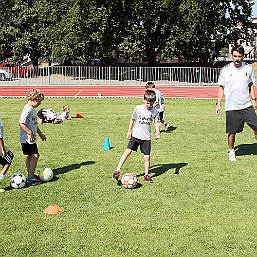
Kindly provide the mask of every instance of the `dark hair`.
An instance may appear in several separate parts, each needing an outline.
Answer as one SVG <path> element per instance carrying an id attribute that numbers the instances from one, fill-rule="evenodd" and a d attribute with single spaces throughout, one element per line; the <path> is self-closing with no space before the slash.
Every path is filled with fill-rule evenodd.
<path id="1" fill-rule="evenodd" d="M 243 55 L 244 57 L 245 52 L 243 46 L 239 45 L 237 45 L 233 47 L 231 51 L 231 53 L 232 55 L 234 51 L 235 51 Z"/>
<path id="2" fill-rule="evenodd" d="M 149 81 L 150 82 L 147 82 L 145 87 L 146 89 L 151 88 L 155 88 L 155 84 L 154 83 Z"/>
<path id="3" fill-rule="evenodd" d="M 144 94 L 144 100 L 148 101 L 149 102 L 155 102 L 156 100 L 156 95 L 155 91 L 151 90 L 146 90 Z"/>

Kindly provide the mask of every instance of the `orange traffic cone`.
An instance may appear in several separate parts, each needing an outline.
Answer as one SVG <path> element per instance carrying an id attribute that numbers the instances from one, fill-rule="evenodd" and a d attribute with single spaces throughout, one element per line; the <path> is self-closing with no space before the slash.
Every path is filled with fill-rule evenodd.
<path id="1" fill-rule="evenodd" d="M 76 114 L 76 118 L 84 118 L 84 116 L 78 113 Z"/>
<path id="2" fill-rule="evenodd" d="M 43 212 L 46 214 L 57 214 L 63 212 L 63 209 L 55 204 L 50 204 Z"/>

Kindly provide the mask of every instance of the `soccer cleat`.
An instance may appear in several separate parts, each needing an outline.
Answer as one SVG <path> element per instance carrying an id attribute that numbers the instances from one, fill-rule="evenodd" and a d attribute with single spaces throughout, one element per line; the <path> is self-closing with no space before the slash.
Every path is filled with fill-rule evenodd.
<path id="1" fill-rule="evenodd" d="M 229 158 L 230 161 L 236 161 L 236 157 L 235 152 L 232 148 L 232 150 L 228 150 Z"/>
<path id="2" fill-rule="evenodd" d="M 114 171 L 112 175 L 112 177 L 114 180 L 118 180 L 120 176 L 120 172 L 118 171 Z"/>
<path id="3" fill-rule="evenodd" d="M 36 175 L 32 177 L 28 177 L 27 180 L 27 182 L 35 183 L 39 183 L 43 181 Z"/>
<path id="4" fill-rule="evenodd" d="M 149 175 L 144 175 L 144 181 L 152 183 L 150 182 L 153 182 L 152 177 Z"/>

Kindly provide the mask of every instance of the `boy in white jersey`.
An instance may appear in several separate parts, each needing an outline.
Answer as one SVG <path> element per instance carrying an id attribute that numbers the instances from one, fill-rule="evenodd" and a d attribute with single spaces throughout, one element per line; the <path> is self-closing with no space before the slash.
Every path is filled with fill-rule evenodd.
<path id="1" fill-rule="evenodd" d="M 144 155 L 145 167 L 145 171 L 144 180 L 148 182 L 152 182 L 152 178 L 149 174 L 150 162 L 151 140 L 150 135 L 151 137 L 151 126 L 153 121 L 155 126 L 156 132 L 156 139 L 160 139 L 160 122 L 158 112 L 153 106 L 156 100 L 156 93 L 152 90 L 146 90 L 144 96 L 144 104 L 136 106 L 130 120 L 127 136 L 129 140 L 127 148 L 124 152 L 115 171 L 113 173 L 112 178 L 116 180 L 120 177 L 120 170 L 126 160 L 132 151 L 137 151 L 139 145 L 141 151 Z"/>
<path id="2" fill-rule="evenodd" d="M 222 69 L 219 77 L 218 84 L 220 85 L 218 95 L 218 100 L 216 108 L 216 114 L 219 115 L 220 113 L 221 103 L 224 96 L 225 96 L 226 125 L 226 132 L 228 135 L 228 148 L 229 160 L 236 161 L 236 157 L 234 147 L 235 141 L 235 137 L 236 133 L 242 132 L 244 127 L 245 122 L 252 128 L 255 134 L 255 138 L 257 139 L 257 117 L 255 112 L 257 105 L 254 89 L 254 72 L 252 66 L 243 62 L 244 54 L 244 48 L 240 46 L 233 47 L 231 52 L 233 61 Z"/>
<path id="3" fill-rule="evenodd" d="M 37 124 L 37 117 L 35 109 L 40 105 L 42 100 L 44 100 L 44 94 L 37 89 L 29 90 L 27 97 L 28 103 L 24 107 L 21 114 L 19 122 L 20 128 L 20 141 L 22 148 L 23 154 L 26 155 L 26 166 L 28 174 L 28 182 L 37 183 L 41 182 L 40 176 L 35 175 L 35 171 L 39 157 L 39 154 L 36 141 L 36 134 L 38 134 L 40 138 L 44 141 L 46 140 L 46 136 L 42 133 Z"/>
<path id="4" fill-rule="evenodd" d="M 163 124 L 165 126 L 165 130 L 167 133 L 171 127 L 164 119 L 164 98 L 160 91 L 155 88 L 155 84 L 152 82 L 147 82 L 145 88 L 148 89 L 154 90 L 156 94 L 156 101 L 154 105 L 155 109 L 159 112 L 159 116 L 161 124 Z"/>
<path id="5" fill-rule="evenodd" d="M 37 114 L 38 118 L 38 124 L 49 123 L 57 124 L 63 122 L 61 121 L 71 119 L 69 115 L 70 111 L 70 110 L 69 106 L 63 106 L 63 112 L 60 114 L 51 109 L 45 108 L 40 109 Z"/>
<path id="6" fill-rule="evenodd" d="M 4 133 L 2 121 L 0 116 L 0 164 L 2 165 L 2 169 L 0 172 L 0 181 L 4 179 L 4 177 L 8 170 L 12 162 L 14 156 L 12 152 L 5 146 L 4 141 Z"/>

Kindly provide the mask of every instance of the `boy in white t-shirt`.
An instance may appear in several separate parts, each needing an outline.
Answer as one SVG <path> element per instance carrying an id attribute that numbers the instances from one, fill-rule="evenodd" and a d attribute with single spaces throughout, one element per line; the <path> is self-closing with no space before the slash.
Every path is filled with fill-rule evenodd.
<path id="1" fill-rule="evenodd" d="M 37 183 L 42 182 L 38 175 L 35 175 L 35 171 L 38 161 L 40 155 L 39 155 L 36 138 L 37 133 L 41 139 L 41 140 L 45 141 L 46 137 L 41 131 L 38 127 L 37 121 L 37 117 L 35 109 L 40 105 L 42 100 L 44 100 L 44 95 L 41 91 L 37 89 L 33 89 L 28 92 L 27 97 L 27 103 L 24 107 L 21 114 L 19 122 L 20 128 L 20 141 L 22 148 L 23 153 L 26 157 L 26 166 L 28 174 L 27 182 Z"/>
<path id="2" fill-rule="evenodd" d="M 164 119 L 164 109 L 165 111 L 164 104 L 164 98 L 160 91 L 155 88 L 155 84 L 152 82 L 147 82 L 145 88 L 148 89 L 154 90 L 156 94 L 156 101 L 154 105 L 155 109 L 159 112 L 160 122 L 165 126 L 165 130 L 167 133 L 171 127 Z"/>
<path id="3" fill-rule="evenodd" d="M 63 120 L 66 120 L 71 119 L 69 115 L 70 111 L 70 110 L 69 106 L 63 106 L 63 112 L 60 114 L 51 109 L 45 108 L 40 109 L 37 114 L 38 118 L 38 124 L 49 123 L 57 124 L 62 123 Z"/>
<path id="4" fill-rule="evenodd" d="M 8 170 L 12 162 L 14 156 L 12 152 L 5 146 L 4 141 L 4 133 L 2 121 L 0 116 L 0 164 L 2 165 L 2 169 L 0 172 L 0 181 L 4 179 L 4 177 Z"/>
<path id="5" fill-rule="evenodd" d="M 216 110 L 216 114 L 219 115 L 223 98 L 225 95 L 226 127 L 226 132 L 228 135 L 228 152 L 230 161 L 236 161 L 236 157 L 234 147 L 235 141 L 235 137 L 236 133 L 242 132 L 244 127 L 244 123 L 246 123 L 251 127 L 255 134 L 255 138 L 257 139 L 257 117 L 255 111 L 257 108 L 257 104 L 255 96 L 254 87 L 254 72 L 252 66 L 243 62 L 244 54 L 244 48 L 240 45 L 232 48 L 232 60 L 234 61 L 227 65 L 222 69 L 218 81 L 219 86 L 218 99 Z"/>
<path id="6" fill-rule="evenodd" d="M 152 90 L 146 90 L 144 96 L 144 104 L 136 106 L 130 120 L 127 136 L 129 140 L 127 148 L 124 152 L 115 171 L 113 173 L 112 178 L 117 181 L 120 176 L 120 170 L 126 160 L 132 151 L 137 151 L 139 145 L 141 151 L 144 155 L 145 167 L 145 171 L 144 180 L 148 182 L 152 182 L 152 178 L 149 174 L 150 162 L 151 140 L 151 126 L 154 121 L 156 132 L 156 139 L 160 139 L 160 122 L 158 112 L 153 106 L 156 100 L 156 93 Z"/>

